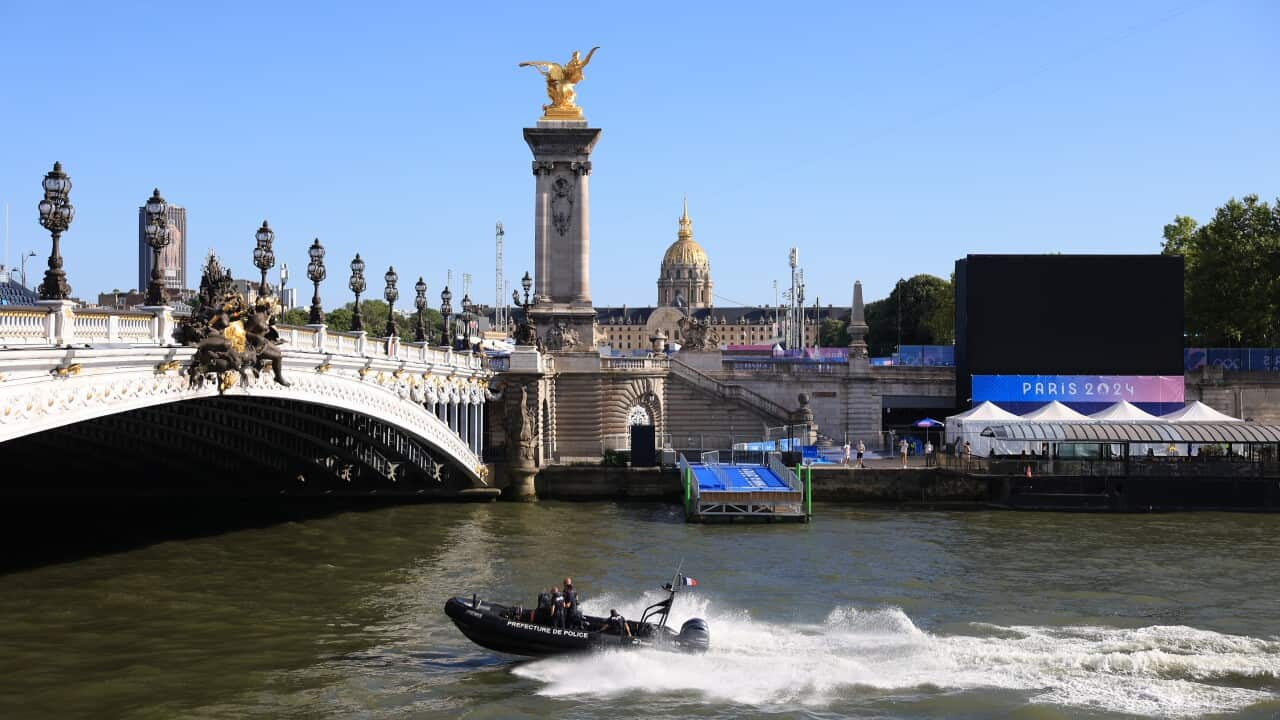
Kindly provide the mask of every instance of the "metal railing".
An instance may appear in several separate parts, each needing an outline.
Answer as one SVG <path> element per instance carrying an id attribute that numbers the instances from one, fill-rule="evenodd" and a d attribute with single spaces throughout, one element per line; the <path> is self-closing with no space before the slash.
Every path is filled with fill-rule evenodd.
<path id="1" fill-rule="evenodd" d="M 792 491 L 802 491 L 802 486 L 798 477 L 792 469 L 783 464 L 779 453 L 770 453 L 768 457 L 768 466 L 771 471 L 785 482 Z"/>
<path id="2" fill-rule="evenodd" d="M 728 488 L 730 484 L 727 476 L 720 464 L 719 459 L 719 451 L 709 451 L 704 453 L 700 456 L 702 464 L 708 468 L 723 487 Z"/>
<path id="3" fill-rule="evenodd" d="M 1097 477 L 1237 478 L 1280 477 L 1280 462 L 1224 457 L 1145 457 L 1080 459 L 1076 458 L 1045 458 L 1040 456 L 986 457 L 975 456 L 970 458 L 948 454 L 938 454 L 938 467 L 976 475 L 1037 477 L 1042 476 Z"/>
<path id="4" fill-rule="evenodd" d="M 602 454 L 607 451 L 630 451 L 630 433 L 610 433 L 601 435 L 601 448 Z M 668 433 L 656 433 L 655 438 L 656 450 L 670 449 L 672 435 Z"/>

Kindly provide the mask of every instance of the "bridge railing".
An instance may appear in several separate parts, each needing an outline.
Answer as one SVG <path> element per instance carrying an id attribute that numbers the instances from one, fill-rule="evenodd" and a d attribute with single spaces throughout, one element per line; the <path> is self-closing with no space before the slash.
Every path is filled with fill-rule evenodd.
<path id="1" fill-rule="evenodd" d="M 65 303 L 55 302 L 34 306 L 0 306 L 0 349 L 18 347 L 58 347 L 76 345 L 93 345 L 166 346 L 175 344 L 173 339 L 174 317 L 168 308 L 123 311 L 105 308 L 68 308 Z M 278 325 L 277 330 L 289 350 L 394 359 L 478 370 L 487 368 L 484 357 L 432 346 L 425 342 L 402 342 L 397 338 L 368 337 L 364 332 L 332 331 L 321 325 Z"/>
<path id="2" fill-rule="evenodd" d="M 601 369 L 612 370 L 664 370 L 670 368 L 670 360 L 665 357 L 601 357 Z"/>

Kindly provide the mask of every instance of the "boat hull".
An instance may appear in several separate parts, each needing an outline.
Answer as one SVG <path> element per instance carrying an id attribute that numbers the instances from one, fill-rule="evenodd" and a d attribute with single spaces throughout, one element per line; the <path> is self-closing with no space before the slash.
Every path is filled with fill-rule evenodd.
<path id="1" fill-rule="evenodd" d="M 534 657 L 607 649 L 651 647 L 674 650 L 693 651 L 705 650 L 710 637 L 704 632 L 695 642 L 687 643 L 671 629 L 661 626 L 628 622 L 632 630 L 632 637 L 607 632 L 604 618 L 584 617 L 584 629 L 560 628 L 532 621 L 531 612 L 472 598 L 454 597 L 445 602 L 445 612 L 464 635 L 477 644 L 497 652 Z"/>

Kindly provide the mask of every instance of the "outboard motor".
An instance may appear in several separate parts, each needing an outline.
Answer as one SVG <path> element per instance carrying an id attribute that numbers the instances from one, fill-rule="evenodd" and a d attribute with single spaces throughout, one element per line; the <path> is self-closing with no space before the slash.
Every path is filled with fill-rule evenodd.
<path id="1" fill-rule="evenodd" d="M 686 650 L 699 652 L 703 652 L 709 649 L 710 637 L 709 629 L 706 621 L 700 618 L 693 618 L 683 623 L 676 640 L 679 645 Z"/>

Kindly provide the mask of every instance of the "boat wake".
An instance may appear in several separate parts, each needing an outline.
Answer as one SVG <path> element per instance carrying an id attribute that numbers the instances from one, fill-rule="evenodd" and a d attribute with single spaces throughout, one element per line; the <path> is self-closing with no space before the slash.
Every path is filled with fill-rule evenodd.
<path id="1" fill-rule="evenodd" d="M 694 616 L 707 618 L 711 629 L 711 650 L 703 655 L 687 655 L 648 650 L 550 658 L 518 666 L 515 674 L 543 683 L 538 692 L 547 696 L 593 695 L 610 696 L 633 692 L 692 695 L 706 702 L 729 702 L 755 706 L 834 706 L 893 697 L 899 700 L 965 690 L 1003 690 L 1024 693 L 1030 702 L 1148 716 L 1190 716 L 1238 710 L 1261 702 L 1276 701 L 1280 677 L 1280 640 L 1220 634 L 1184 626 L 1154 626 L 1132 629 L 1086 626 L 1060 627 L 1006 626 L 972 623 L 963 634 L 940 635 L 922 631 L 898 608 L 867 610 L 837 608 L 819 625 L 774 624 L 752 620 L 746 611 L 714 609 L 706 598 L 686 595 L 675 606 L 672 623 Z M 648 598 L 625 601 L 605 597 L 583 605 L 589 613 L 605 612 L 612 606 L 633 617 Z"/>

